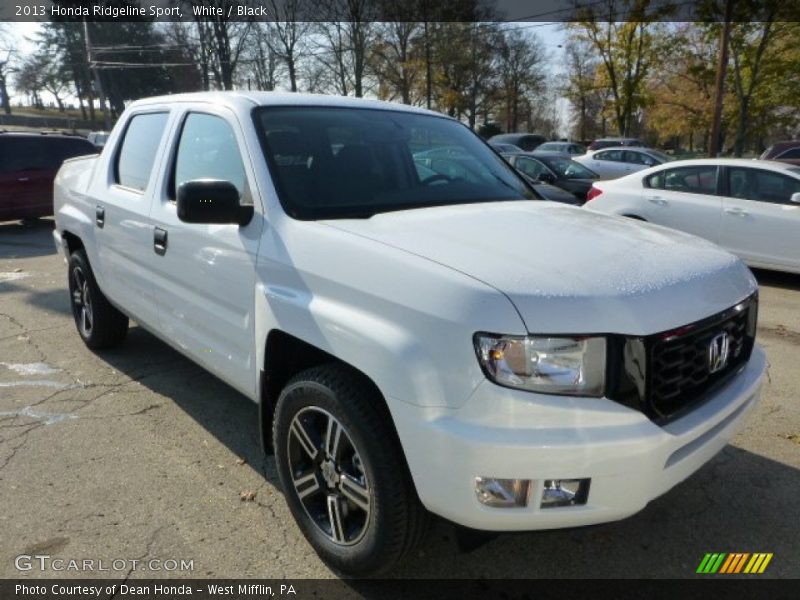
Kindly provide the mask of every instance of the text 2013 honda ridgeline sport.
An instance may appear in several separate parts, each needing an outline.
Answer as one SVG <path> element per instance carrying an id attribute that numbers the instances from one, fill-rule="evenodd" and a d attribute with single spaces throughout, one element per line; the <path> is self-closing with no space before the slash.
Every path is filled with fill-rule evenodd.
<path id="1" fill-rule="evenodd" d="M 626 518 L 694 472 L 728 443 L 758 399 L 766 358 L 755 342 L 758 285 L 736 257 L 701 239 L 663 228 L 541 201 L 505 162 L 464 125 L 433 112 L 389 103 L 295 94 L 241 92 L 180 95 L 136 101 L 124 112 L 100 156 L 66 161 L 55 182 L 56 240 L 68 261 L 70 298 L 78 331 L 88 347 L 101 349 L 123 341 L 130 318 L 258 403 L 265 447 L 274 454 L 284 494 L 298 525 L 320 556 L 340 571 L 359 575 L 387 569 L 419 541 L 429 511 L 469 528 L 499 531 L 548 529 L 593 524 Z"/>

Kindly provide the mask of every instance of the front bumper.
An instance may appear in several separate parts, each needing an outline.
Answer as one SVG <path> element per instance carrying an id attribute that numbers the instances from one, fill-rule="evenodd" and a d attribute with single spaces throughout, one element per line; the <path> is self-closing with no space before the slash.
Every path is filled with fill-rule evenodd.
<path id="1" fill-rule="evenodd" d="M 429 510 L 456 523 L 476 529 L 503 531 L 534 530 L 588 525 L 617 520 L 630 516 L 692 474 L 722 449 L 741 427 L 745 416 L 757 402 L 767 362 L 763 350 L 757 345 L 745 367 L 698 408 L 661 428 L 639 412 L 605 399 L 579 398 L 540 395 L 506 389 L 484 381 L 461 409 L 425 408 L 397 401 L 389 403 L 420 499 Z M 490 508 L 478 502 L 475 492 L 475 476 L 532 480 L 533 488 L 528 506 L 517 508 Z M 592 478 L 586 505 L 540 509 L 544 480 Z"/>

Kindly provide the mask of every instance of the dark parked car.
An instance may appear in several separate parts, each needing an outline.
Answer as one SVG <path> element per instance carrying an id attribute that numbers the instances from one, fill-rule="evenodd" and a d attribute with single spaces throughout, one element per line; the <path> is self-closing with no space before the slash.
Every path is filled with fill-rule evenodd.
<path id="1" fill-rule="evenodd" d="M 53 184 L 55 176 L 63 161 L 72 157 L 97 153 L 96 147 L 83 138 L 60 134 L 0 132 L 0 221 L 39 217 L 53 214 Z"/>
<path id="2" fill-rule="evenodd" d="M 511 133 L 509 134 L 499 134 L 491 137 L 488 141 L 491 144 L 501 143 L 513 145 L 525 151 L 532 151 L 547 140 L 544 136 L 536 134 L 526 133 Z"/>
<path id="3" fill-rule="evenodd" d="M 603 138 L 595 140 L 589 144 L 588 149 L 589 151 L 598 150 L 611 147 L 626 146 L 643 147 L 647 146 L 637 138 L 611 137 Z"/>
<path id="4" fill-rule="evenodd" d="M 519 153 L 501 154 L 534 188 L 543 199 L 558 202 L 581 206 L 585 200 L 578 197 L 573 193 L 553 184 L 555 177 L 549 177 L 546 173 L 548 169 L 539 161 L 529 155 Z"/>
<path id="5" fill-rule="evenodd" d="M 800 165 L 800 140 L 795 140 L 791 141 L 785 141 L 776 143 L 769 147 L 760 157 L 760 159 L 775 160 L 792 164 Z"/>
<path id="6" fill-rule="evenodd" d="M 592 185 L 599 177 L 595 172 L 571 159 L 568 155 L 560 153 L 545 153 L 536 152 L 532 154 L 517 154 L 506 156 L 508 161 L 529 180 L 537 180 L 557 187 L 575 196 L 582 203 L 586 201 L 587 194 Z"/>

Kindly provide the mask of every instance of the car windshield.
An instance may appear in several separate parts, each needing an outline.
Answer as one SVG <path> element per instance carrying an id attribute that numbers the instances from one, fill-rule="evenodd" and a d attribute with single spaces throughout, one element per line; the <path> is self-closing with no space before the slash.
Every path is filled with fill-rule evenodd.
<path id="1" fill-rule="evenodd" d="M 568 158 L 551 158 L 540 158 L 547 166 L 556 172 L 559 176 L 570 179 L 593 179 L 599 177 L 596 173 L 577 162 Z"/>
<path id="2" fill-rule="evenodd" d="M 376 213 L 432 206 L 529 199 L 538 197 L 513 169 L 465 126 L 448 118 L 388 110 L 323 107 L 263 107 L 255 110 L 254 118 L 281 202 L 288 214 L 298 219 L 367 218 Z"/>

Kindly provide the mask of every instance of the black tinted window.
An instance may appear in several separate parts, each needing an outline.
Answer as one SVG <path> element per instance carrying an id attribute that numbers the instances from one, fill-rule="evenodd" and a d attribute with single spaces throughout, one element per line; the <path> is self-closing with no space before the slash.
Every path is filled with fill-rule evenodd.
<path id="1" fill-rule="evenodd" d="M 175 165 L 174 182 L 176 186 L 184 182 L 199 179 L 217 179 L 231 182 L 241 194 L 244 190 L 245 174 L 240 152 L 233 130 L 225 120 L 216 116 L 197 113 L 192 113 L 187 116 L 182 129 Z"/>
<path id="2" fill-rule="evenodd" d="M 137 190 L 144 191 L 150 178 L 157 151 L 164 133 L 167 120 L 169 113 L 149 113 L 133 116 L 127 126 L 122 144 L 117 157 L 115 179 L 118 184 Z"/>
<path id="3" fill-rule="evenodd" d="M 800 147 L 796 147 L 785 151 L 779 154 L 778 158 L 785 159 L 800 159 Z"/>
<path id="4" fill-rule="evenodd" d="M 255 117 L 281 201 L 288 213 L 300 218 L 333 218 L 351 216 L 366 216 L 380 212 L 437 205 L 533 198 L 534 194 L 504 161 L 463 125 L 445 118 L 396 111 L 316 107 L 295 108 L 271 107 L 258 110 Z"/>
<path id="5" fill-rule="evenodd" d="M 623 150 L 608 150 L 597 154 L 593 157 L 597 160 L 621 162 L 623 161 Z"/>
<path id="6" fill-rule="evenodd" d="M 693 193 L 710 194 L 716 194 L 717 178 L 717 166 L 699 166 L 695 167 L 681 167 L 665 171 L 664 189 L 669 190 Z"/>
<path id="7" fill-rule="evenodd" d="M 537 160 L 529 158 L 523 158 L 521 157 L 516 160 L 515 165 L 517 169 L 526 175 L 534 179 L 538 179 L 542 174 L 548 172 L 548 169 L 541 163 Z"/>
<path id="8" fill-rule="evenodd" d="M 52 170 L 56 168 L 53 160 L 48 154 L 44 137 L 40 138 L 20 137 L 13 137 L 9 136 L 0 140 L 0 171 L 6 173 L 34 170 Z"/>
<path id="9" fill-rule="evenodd" d="M 645 186 L 649 188 L 659 189 L 663 189 L 665 176 L 664 178 L 665 171 L 659 171 L 659 172 L 649 176 L 645 180 Z"/>
<path id="10" fill-rule="evenodd" d="M 763 170 L 744 168 L 729 168 L 728 173 L 728 183 L 729 195 L 732 197 L 774 203 L 789 203 L 793 193 L 800 193 L 800 180 L 785 176 L 781 174 Z"/>
<path id="11" fill-rule="evenodd" d="M 61 139 L 54 139 L 49 149 L 53 157 L 59 164 L 66 159 L 84 155 L 97 154 L 98 152 L 97 148 L 86 140 L 80 139 Z"/>

